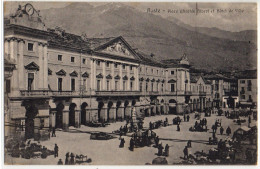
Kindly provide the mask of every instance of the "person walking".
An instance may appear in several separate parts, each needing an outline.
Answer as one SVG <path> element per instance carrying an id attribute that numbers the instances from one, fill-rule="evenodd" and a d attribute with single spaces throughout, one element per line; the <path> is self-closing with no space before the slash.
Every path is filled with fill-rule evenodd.
<path id="1" fill-rule="evenodd" d="M 223 135 L 224 129 L 221 125 L 220 132 L 220 134 Z"/>
<path id="2" fill-rule="evenodd" d="M 119 148 L 123 148 L 124 146 L 125 141 L 123 137 L 120 142 Z"/>
<path id="3" fill-rule="evenodd" d="M 75 164 L 75 158 L 74 160 L 75 156 L 72 152 L 70 155 L 71 159 L 70 157 L 70 164 L 73 165 Z"/>
<path id="4" fill-rule="evenodd" d="M 191 145 L 191 140 L 188 140 L 187 145 L 188 149 L 189 148 L 193 147 Z"/>
<path id="5" fill-rule="evenodd" d="M 248 127 L 250 127 L 251 120 L 251 116 L 249 114 L 248 119 Z"/>
<path id="6" fill-rule="evenodd" d="M 180 127 L 178 123 L 177 127 L 177 131 L 180 131 Z"/>
<path id="7" fill-rule="evenodd" d="M 229 136 L 231 133 L 231 129 L 228 125 L 228 128 L 226 130 L 226 134 Z"/>
<path id="8" fill-rule="evenodd" d="M 184 155 L 184 159 L 188 159 L 188 149 L 186 145 L 183 151 Z"/>
<path id="9" fill-rule="evenodd" d="M 134 151 L 134 139 L 132 137 L 130 141 L 130 145 L 129 149 L 130 151 Z"/>
<path id="10" fill-rule="evenodd" d="M 162 143 L 158 145 L 158 156 L 161 156 L 163 151 L 164 146 L 163 148 Z"/>
<path id="11" fill-rule="evenodd" d="M 69 165 L 70 161 L 69 156 L 70 158 L 69 152 L 66 153 L 65 165 Z"/>
<path id="12" fill-rule="evenodd" d="M 190 117 L 191 116 L 187 115 L 187 122 L 189 122 Z"/>
<path id="13" fill-rule="evenodd" d="M 58 144 L 55 144 L 54 149 L 54 156 L 55 158 L 58 157 L 58 149 L 59 149 L 57 145 Z"/>
<path id="14" fill-rule="evenodd" d="M 184 123 L 186 120 L 186 115 L 184 113 Z"/>
<path id="15" fill-rule="evenodd" d="M 169 156 L 169 145 L 167 143 L 165 147 L 164 155 L 167 157 Z"/>
<path id="16" fill-rule="evenodd" d="M 62 159 L 59 159 L 58 163 L 56 164 L 60 165 L 63 165 Z"/>
<path id="17" fill-rule="evenodd" d="M 55 127 L 52 127 L 52 137 L 56 137 L 55 131 Z"/>

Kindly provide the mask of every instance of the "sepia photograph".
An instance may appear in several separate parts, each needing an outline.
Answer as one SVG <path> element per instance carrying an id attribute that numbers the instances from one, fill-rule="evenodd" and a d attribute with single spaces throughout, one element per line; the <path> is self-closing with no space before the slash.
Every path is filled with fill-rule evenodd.
<path id="1" fill-rule="evenodd" d="M 92 166 L 101 165 L 128 166 L 161 165 L 184 166 L 213 165 L 257 165 L 258 160 L 257 69 L 257 2 L 182 2 L 124 1 L 120 2 L 106 1 L 100 2 L 74 1 L 1 1 L 3 9 L 2 16 L 3 25 L 1 58 L 2 67 L 2 118 L 2 158 L 4 166 L 21 165 L 78 165 Z"/>

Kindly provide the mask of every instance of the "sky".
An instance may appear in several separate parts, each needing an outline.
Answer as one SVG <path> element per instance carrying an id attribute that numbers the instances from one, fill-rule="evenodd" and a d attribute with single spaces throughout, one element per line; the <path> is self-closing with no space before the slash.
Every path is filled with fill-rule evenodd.
<path id="1" fill-rule="evenodd" d="M 188 2 L 182 3 L 184 2 L 127 2 L 126 4 L 131 6 L 143 12 L 147 12 L 149 8 L 157 12 L 152 14 L 160 15 L 165 18 L 168 17 L 174 17 L 178 19 L 184 23 L 192 26 L 201 27 L 215 27 L 220 29 L 234 32 L 246 30 L 257 30 L 257 3 L 211 3 L 199 2 L 201 3 Z M 29 2 L 38 10 L 42 10 L 52 8 L 62 8 L 70 4 L 71 2 L 68 1 L 64 2 Z M 26 2 L 20 2 L 8 2 L 4 4 L 5 15 L 13 12 L 17 8 L 18 4 L 26 5 Z M 182 9 L 186 11 L 188 10 L 197 9 L 204 12 L 196 13 L 180 13 Z M 107 2 L 91 2 L 90 4 L 94 6 L 102 5 Z M 175 13 L 171 12 L 168 12 L 168 10 L 175 11 Z M 160 12 L 157 11 L 160 10 Z"/>

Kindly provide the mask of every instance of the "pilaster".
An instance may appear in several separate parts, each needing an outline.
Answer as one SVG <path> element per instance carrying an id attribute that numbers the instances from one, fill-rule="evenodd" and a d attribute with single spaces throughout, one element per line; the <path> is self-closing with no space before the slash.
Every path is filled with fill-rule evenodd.
<path id="1" fill-rule="evenodd" d="M 44 79 L 43 87 L 44 89 L 48 89 L 48 61 L 47 48 L 47 44 L 43 44 L 43 81 Z"/>
<path id="2" fill-rule="evenodd" d="M 23 52 L 25 41 L 21 39 L 19 41 L 19 54 L 17 66 L 18 66 L 19 82 L 19 88 L 20 90 L 24 90 L 25 88 L 25 83 L 24 79 L 25 81 L 24 74 L 24 52 Z"/>
<path id="3" fill-rule="evenodd" d="M 44 74 L 43 70 L 44 72 L 43 68 L 44 70 L 43 65 L 43 47 L 41 42 L 39 42 L 38 45 L 38 58 L 39 68 L 40 66 L 39 70 L 38 83 L 39 81 L 38 86 L 38 88 L 41 89 L 43 89 L 43 83 L 45 82 L 41 82 L 44 80 L 44 76 L 43 72 Z"/>

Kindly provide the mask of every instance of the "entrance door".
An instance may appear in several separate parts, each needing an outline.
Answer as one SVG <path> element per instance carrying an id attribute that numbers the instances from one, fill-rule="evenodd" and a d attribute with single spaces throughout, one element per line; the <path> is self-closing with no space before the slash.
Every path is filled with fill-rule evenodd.
<path id="1" fill-rule="evenodd" d="M 97 91 L 100 91 L 101 89 L 101 81 L 99 80 L 97 80 Z"/>
<path id="2" fill-rule="evenodd" d="M 30 91 L 34 89 L 33 83 L 34 79 L 34 73 L 28 73 L 28 91 Z"/>

